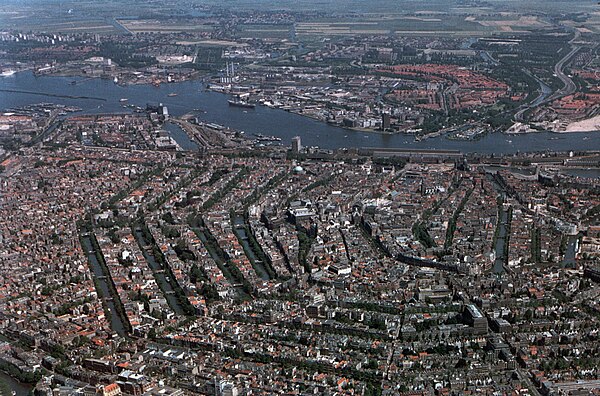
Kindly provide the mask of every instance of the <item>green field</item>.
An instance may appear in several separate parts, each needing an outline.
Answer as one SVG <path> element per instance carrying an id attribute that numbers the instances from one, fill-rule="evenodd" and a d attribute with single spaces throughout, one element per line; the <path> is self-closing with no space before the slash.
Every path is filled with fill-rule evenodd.
<path id="1" fill-rule="evenodd" d="M 183 0 L 157 1 L 149 2 L 145 0 L 83 0 L 5 0 L 0 3 L 0 26 L 4 29 L 10 29 L 57 32 L 125 33 L 127 29 L 134 32 L 198 32 L 211 30 L 217 15 L 225 13 L 222 9 L 228 9 L 235 13 L 253 10 L 260 12 L 283 11 L 297 13 L 294 17 L 300 29 L 297 33 L 301 36 L 324 34 L 338 35 L 353 34 L 377 34 L 396 32 L 403 34 L 415 33 L 453 32 L 465 35 L 500 32 L 522 32 L 541 27 L 550 20 L 545 16 L 559 15 L 566 20 L 576 20 L 585 12 L 589 19 L 583 25 L 589 24 L 590 30 L 600 32 L 600 7 L 595 0 L 572 0 L 568 2 L 561 0 L 490 0 L 475 6 L 468 0 L 433 0 L 425 2 L 421 0 L 278 0 L 207 0 L 201 3 L 192 3 Z M 264 23 L 246 23 L 237 27 L 238 37 L 273 39 L 283 39 L 291 36 L 290 25 L 271 24 L 268 20 Z M 334 25 L 306 25 L 315 23 L 329 23 Z M 527 15 L 536 15 L 537 19 L 527 19 Z"/>

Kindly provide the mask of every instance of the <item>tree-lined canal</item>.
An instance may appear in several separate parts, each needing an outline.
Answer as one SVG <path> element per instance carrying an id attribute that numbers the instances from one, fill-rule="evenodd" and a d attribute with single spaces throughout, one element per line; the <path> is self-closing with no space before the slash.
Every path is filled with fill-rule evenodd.
<path id="1" fill-rule="evenodd" d="M 110 322 L 111 327 L 118 335 L 123 336 L 127 335 L 126 327 L 122 319 L 119 314 L 120 309 L 117 309 L 117 303 L 114 299 L 111 293 L 111 289 L 109 284 L 110 280 L 110 275 L 105 273 L 98 259 L 97 255 L 102 253 L 95 250 L 91 235 L 86 233 L 81 235 L 81 242 L 90 266 L 99 297 L 103 302 L 108 312 L 104 312 Z"/>

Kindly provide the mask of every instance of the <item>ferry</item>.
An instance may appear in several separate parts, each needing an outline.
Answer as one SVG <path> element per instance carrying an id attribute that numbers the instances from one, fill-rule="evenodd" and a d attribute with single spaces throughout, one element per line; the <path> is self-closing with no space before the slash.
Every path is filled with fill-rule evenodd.
<path id="1" fill-rule="evenodd" d="M 232 99 L 227 101 L 230 106 L 246 108 L 254 108 L 257 106 L 253 103 L 251 103 L 246 101 L 238 100 L 234 100 Z"/>
<path id="2" fill-rule="evenodd" d="M 259 133 L 255 133 L 254 136 L 256 136 L 258 141 L 281 141 L 282 139 L 278 137 L 274 136 L 267 136 Z"/>
<path id="3" fill-rule="evenodd" d="M 17 73 L 16 72 L 16 71 L 8 69 L 9 70 L 5 70 L 0 73 L 0 77 L 7 77 L 12 76 Z"/>

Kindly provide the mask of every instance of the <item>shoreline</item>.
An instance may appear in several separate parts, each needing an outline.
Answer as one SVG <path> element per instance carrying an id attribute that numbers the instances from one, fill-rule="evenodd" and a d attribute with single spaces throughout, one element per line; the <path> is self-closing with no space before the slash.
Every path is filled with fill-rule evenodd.
<path id="1" fill-rule="evenodd" d="M 589 133 L 593 133 L 600 132 L 600 128 L 594 128 L 596 129 L 584 130 L 560 131 L 548 129 L 540 130 L 533 130 L 525 132 L 513 132 L 503 131 L 500 133 L 510 136 L 528 135 L 542 133 L 550 133 L 559 135 L 562 134 L 568 134 Z"/>
<path id="2" fill-rule="evenodd" d="M 362 132 L 372 134 L 385 135 L 392 136 L 397 135 L 416 136 L 415 134 L 403 133 L 402 131 L 394 132 L 389 132 L 376 129 L 363 128 L 357 127 L 349 127 L 341 125 L 335 124 L 330 123 L 316 116 L 291 109 L 286 109 L 281 107 L 273 106 L 267 106 L 258 102 L 256 105 L 275 110 L 279 110 L 283 111 L 314 120 L 324 124 L 343 129 L 356 132 Z M 227 95 L 229 93 L 224 91 L 207 88 L 208 91 L 218 93 L 223 95 Z"/>

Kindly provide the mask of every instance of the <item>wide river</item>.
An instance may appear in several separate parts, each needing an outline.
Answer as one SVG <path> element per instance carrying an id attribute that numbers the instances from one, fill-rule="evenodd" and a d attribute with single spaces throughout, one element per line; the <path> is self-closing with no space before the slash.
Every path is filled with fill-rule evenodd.
<path id="1" fill-rule="evenodd" d="M 24 72 L 8 77 L 0 78 L 0 111 L 8 108 L 44 102 L 57 103 L 81 107 L 85 113 L 126 112 L 119 100 L 126 97 L 129 104 L 145 107 L 147 103 L 162 103 L 167 105 L 171 115 L 179 116 L 200 109 L 199 119 L 216 123 L 253 134 L 258 133 L 277 136 L 282 139 L 282 144 L 289 145 L 293 136 L 301 136 L 303 146 L 318 146 L 324 148 L 359 147 L 372 147 L 430 149 L 455 149 L 467 153 L 473 152 L 486 153 L 508 153 L 551 150 L 581 150 L 600 149 L 600 132 L 560 134 L 545 132 L 514 136 L 505 135 L 500 133 L 490 134 L 477 141 L 451 141 L 441 137 L 418 142 L 410 136 L 358 132 L 328 125 L 308 118 L 281 110 L 259 106 L 255 109 L 247 109 L 228 106 L 226 95 L 205 90 L 201 82 L 195 81 L 154 86 L 119 86 L 108 80 L 42 76 L 37 78 L 30 72 Z M 50 95 L 64 95 L 94 97 L 90 99 L 78 99 L 59 97 Z M 28 92 L 7 92 L 12 90 Z M 168 96 L 174 92 L 178 96 Z M 78 80 L 77 84 L 70 83 Z"/>

